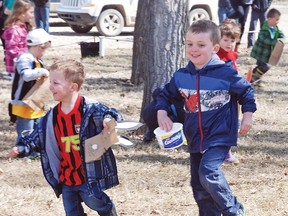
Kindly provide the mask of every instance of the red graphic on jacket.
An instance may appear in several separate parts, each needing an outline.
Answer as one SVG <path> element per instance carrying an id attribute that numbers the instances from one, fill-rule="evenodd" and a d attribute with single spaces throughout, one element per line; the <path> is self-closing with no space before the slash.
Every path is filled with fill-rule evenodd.
<path id="1" fill-rule="evenodd" d="M 187 96 L 183 91 L 180 91 L 181 95 L 185 98 L 185 105 L 188 109 L 188 110 L 192 112 L 196 112 L 197 110 L 197 105 L 198 97 L 197 93 Z"/>

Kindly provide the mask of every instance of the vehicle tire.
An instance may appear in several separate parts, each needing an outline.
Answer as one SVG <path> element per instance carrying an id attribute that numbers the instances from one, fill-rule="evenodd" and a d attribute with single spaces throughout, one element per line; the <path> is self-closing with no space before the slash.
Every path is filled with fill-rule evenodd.
<path id="1" fill-rule="evenodd" d="M 189 25 L 190 25 L 194 22 L 198 20 L 204 19 L 209 20 L 211 19 L 210 15 L 208 13 L 205 9 L 199 8 L 198 9 L 194 9 L 189 12 Z"/>
<path id="2" fill-rule="evenodd" d="M 92 26 L 87 26 L 73 25 L 69 25 L 74 32 L 79 33 L 87 33 L 94 27 Z"/>
<path id="3" fill-rule="evenodd" d="M 124 19 L 121 13 L 118 11 L 114 9 L 108 9 L 103 11 L 102 11 L 97 20 L 96 25 L 97 28 L 99 33 L 104 36 L 115 36 L 119 35 L 122 31 L 124 26 Z"/>

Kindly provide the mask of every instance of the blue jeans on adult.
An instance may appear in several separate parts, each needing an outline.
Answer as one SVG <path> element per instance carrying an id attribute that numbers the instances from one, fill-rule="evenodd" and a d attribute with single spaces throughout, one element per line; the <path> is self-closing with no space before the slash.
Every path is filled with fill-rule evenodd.
<path id="1" fill-rule="evenodd" d="M 199 208 L 199 216 L 221 216 L 221 214 L 224 216 L 232 216 L 236 215 L 238 208 L 239 210 L 240 204 L 234 195 L 233 195 L 231 190 L 222 170 L 221 171 L 220 167 L 223 163 L 230 148 L 226 146 L 219 146 L 210 148 L 202 154 L 200 153 L 190 153 L 191 179 L 191 184 L 193 192 L 194 198 Z"/>
<path id="2" fill-rule="evenodd" d="M 111 209 L 113 208 L 113 204 L 109 197 L 102 191 L 93 191 L 93 195 L 89 194 L 87 184 L 83 184 L 78 186 L 68 186 L 63 184 L 62 193 L 63 202 L 65 211 L 66 212 L 66 216 L 85 216 L 84 210 L 82 206 L 81 202 L 83 202 L 90 208 L 96 211 L 97 211 L 100 216 L 107 216 L 111 215 Z"/>
<path id="3" fill-rule="evenodd" d="M 41 7 L 37 7 L 37 5 L 34 10 L 35 22 L 37 28 L 43 28 L 48 34 L 49 32 L 49 16 L 50 8 L 46 6 Z"/>
<path id="4" fill-rule="evenodd" d="M 22 132 L 25 130 L 33 130 L 34 126 L 35 120 L 31 119 L 27 119 L 17 116 L 16 124 L 17 138 L 16 142 L 17 144 L 22 136 Z"/>
<path id="5" fill-rule="evenodd" d="M 224 20 L 228 18 L 228 16 L 234 12 L 233 8 L 230 9 L 222 7 L 220 7 L 219 6 L 218 11 L 219 24 L 223 23 Z"/>
<path id="6" fill-rule="evenodd" d="M 266 13 L 264 12 L 259 12 L 252 9 L 251 16 L 250 24 L 249 28 L 248 39 L 248 48 L 252 47 L 253 46 L 255 41 L 254 37 L 255 35 L 253 31 L 257 30 L 256 29 L 258 20 L 260 21 L 260 29 L 266 19 Z"/>

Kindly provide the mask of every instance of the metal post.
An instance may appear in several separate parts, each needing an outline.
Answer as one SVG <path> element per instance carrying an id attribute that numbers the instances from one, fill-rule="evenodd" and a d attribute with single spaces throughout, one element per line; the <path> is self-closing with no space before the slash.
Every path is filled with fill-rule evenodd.
<path id="1" fill-rule="evenodd" d="M 99 36 L 100 41 L 99 42 L 99 55 L 100 57 L 104 57 L 105 53 L 105 45 L 104 41 L 105 37 L 103 36 Z"/>

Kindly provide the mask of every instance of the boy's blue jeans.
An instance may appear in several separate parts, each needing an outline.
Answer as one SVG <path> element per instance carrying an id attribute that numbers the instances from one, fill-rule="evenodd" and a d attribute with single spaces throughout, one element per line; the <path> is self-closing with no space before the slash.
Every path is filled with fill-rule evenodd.
<path id="1" fill-rule="evenodd" d="M 90 208 L 98 212 L 99 215 L 102 216 L 110 215 L 111 209 L 112 211 L 113 204 L 109 197 L 102 191 L 94 191 L 93 195 L 89 194 L 87 184 L 83 184 L 78 186 L 67 186 L 63 184 L 62 193 L 63 202 L 65 211 L 66 212 L 66 216 L 85 216 L 84 210 L 81 203 L 82 201 Z"/>
<path id="2" fill-rule="evenodd" d="M 239 208 L 240 204 L 232 193 L 224 174 L 220 167 L 223 163 L 227 154 L 231 147 L 220 146 L 210 148 L 202 154 L 200 153 L 190 153 L 191 177 L 191 184 L 193 192 L 194 198 L 199 208 L 199 216 L 221 216 L 221 214 L 224 216 L 234 216 Z"/>

